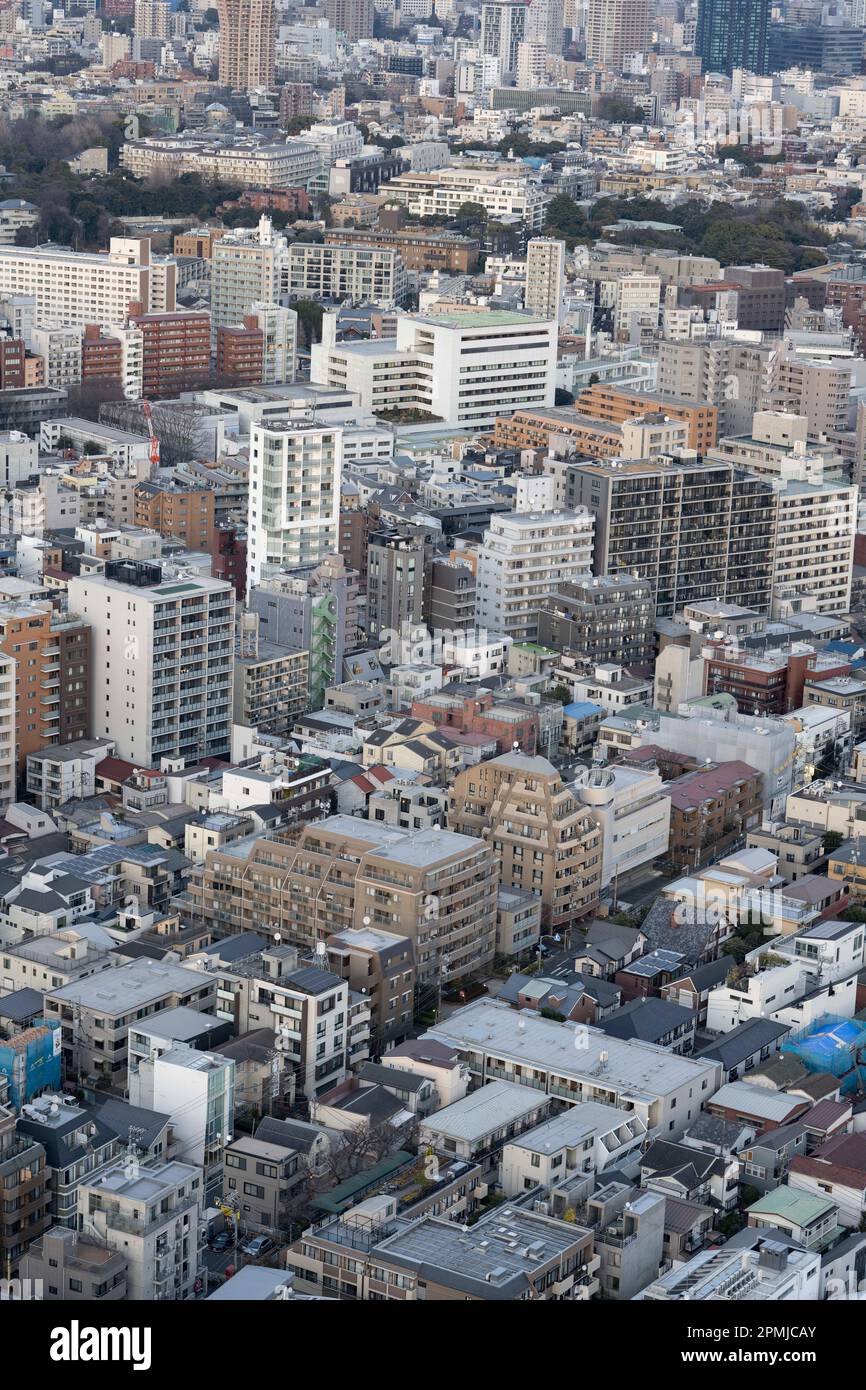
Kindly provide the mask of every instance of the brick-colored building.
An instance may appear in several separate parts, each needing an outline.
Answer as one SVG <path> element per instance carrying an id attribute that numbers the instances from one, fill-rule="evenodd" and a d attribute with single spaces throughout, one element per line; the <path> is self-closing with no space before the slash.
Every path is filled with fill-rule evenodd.
<path id="1" fill-rule="evenodd" d="M 637 392 L 599 382 L 588 388 L 577 397 L 574 408 L 595 420 L 617 424 L 647 413 L 662 413 L 672 418 L 687 422 L 689 427 L 688 446 L 702 455 L 716 445 L 718 436 L 718 411 L 715 407 L 653 392 Z"/>
<path id="2" fill-rule="evenodd" d="M 100 325 L 89 324 L 84 326 L 81 345 L 81 374 L 82 382 L 95 380 L 121 382 L 123 375 L 123 347 L 120 337 L 103 336 Z"/>
<path id="3" fill-rule="evenodd" d="M 408 228 L 396 230 L 380 229 L 340 228 L 325 231 L 325 242 L 346 245 L 359 244 L 398 251 L 406 269 L 427 271 L 442 270 L 453 273 L 471 273 L 477 268 L 480 246 L 478 241 L 446 230 Z"/>
<path id="4" fill-rule="evenodd" d="M 804 687 L 810 679 L 821 680 L 847 675 L 851 668 L 845 659 L 817 653 L 809 647 L 795 646 L 764 652 L 742 650 L 722 642 L 708 642 L 704 649 L 704 694 L 730 694 L 735 698 L 741 712 L 763 716 L 785 714 L 804 705 Z"/>
<path id="5" fill-rule="evenodd" d="M 134 525 L 157 531 L 162 536 L 182 540 L 189 549 L 195 551 L 210 551 L 214 521 L 214 491 L 206 487 L 186 488 L 143 481 L 136 486 L 134 505 Z"/>
<path id="6" fill-rule="evenodd" d="M 0 343 L 0 389 L 19 388 L 25 386 L 25 349 L 23 340 L 16 338 L 1 338 Z"/>
<path id="7" fill-rule="evenodd" d="M 129 322 L 141 329 L 143 335 L 142 352 L 142 391 L 145 398 L 176 395 L 181 391 L 207 385 L 210 374 L 210 316 L 207 312 L 191 311 L 178 311 L 162 313 L 142 313 L 140 304 L 131 306 Z"/>
<path id="8" fill-rule="evenodd" d="M 23 772 L 28 754 L 43 750 L 45 746 L 59 744 L 88 737 L 90 721 L 90 625 L 78 618 L 60 615 L 50 604 L 41 602 L 0 603 L 0 651 L 16 660 L 15 713 L 17 766 Z"/>
<path id="9" fill-rule="evenodd" d="M 212 578 L 226 580 L 232 584 L 239 600 L 244 601 L 246 592 L 247 552 L 247 541 L 246 532 L 233 522 L 225 522 L 216 525 L 212 533 L 210 551 L 212 558 Z"/>
<path id="10" fill-rule="evenodd" d="M 199 228 L 176 234 L 173 239 L 173 254 L 182 257 L 196 257 L 206 260 L 210 260 L 214 243 L 226 234 L 228 228 Z"/>
<path id="11" fill-rule="evenodd" d="M 763 774 L 742 760 L 732 760 L 682 775 L 670 784 L 671 814 L 668 857 L 678 868 L 695 870 L 720 854 L 759 823 L 762 815 Z"/>
<path id="12" fill-rule="evenodd" d="M 538 745 L 540 726 L 539 716 L 532 708 L 515 703 L 495 703 L 492 691 L 473 688 L 471 692 L 454 694 L 442 692 L 413 702 L 410 711 L 411 717 L 429 722 L 444 730 L 452 729 L 464 733 L 481 734 L 497 740 L 497 753 L 509 752 L 516 743 L 525 754 L 534 755 Z"/>
<path id="13" fill-rule="evenodd" d="M 252 316 L 245 316 L 242 326 L 220 326 L 217 331 L 216 350 L 216 373 L 218 382 L 237 386 L 247 386 L 261 384 L 264 376 L 264 335 Z"/>

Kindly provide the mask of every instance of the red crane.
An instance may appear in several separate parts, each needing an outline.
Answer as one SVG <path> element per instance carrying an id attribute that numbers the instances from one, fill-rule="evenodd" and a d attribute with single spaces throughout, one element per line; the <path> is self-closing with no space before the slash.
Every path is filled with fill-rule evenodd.
<path id="1" fill-rule="evenodd" d="M 160 444 L 154 428 L 151 404 L 146 400 L 142 401 L 143 412 L 147 422 L 150 441 L 150 462 L 153 467 L 158 467 L 160 460 Z"/>

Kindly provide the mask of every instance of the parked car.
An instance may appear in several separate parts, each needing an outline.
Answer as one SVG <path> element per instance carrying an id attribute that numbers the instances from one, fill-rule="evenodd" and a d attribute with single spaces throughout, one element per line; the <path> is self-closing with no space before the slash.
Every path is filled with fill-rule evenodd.
<path id="1" fill-rule="evenodd" d="M 212 1240 L 211 1247 L 214 1252 L 220 1253 L 228 1250 L 233 1247 L 234 1239 L 233 1233 L 224 1230 L 216 1235 Z"/>
<path id="2" fill-rule="evenodd" d="M 276 1243 L 270 1236 L 262 1235 L 253 1238 L 244 1243 L 241 1248 L 244 1254 L 250 1258 L 260 1258 L 269 1253 L 276 1248 Z"/>

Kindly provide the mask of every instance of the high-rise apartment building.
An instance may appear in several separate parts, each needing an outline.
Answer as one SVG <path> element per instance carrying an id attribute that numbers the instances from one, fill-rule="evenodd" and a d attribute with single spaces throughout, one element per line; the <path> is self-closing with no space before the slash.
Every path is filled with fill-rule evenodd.
<path id="1" fill-rule="evenodd" d="M 478 624 L 491 632 L 504 634 L 518 641 L 535 641 L 538 633 L 538 614 L 544 598 L 561 585 L 588 576 L 592 568 L 593 536 L 593 517 L 586 507 L 581 506 L 578 511 L 506 513 L 494 515 L 478 553 L 476 610 Z"/>
<path id="2" fill-rule="evenodd" d="M 701 58 L 704 72 L 731 74 L 736 67 L 757 74 L 767 73 L 769 69 L 769 32 L 770 0 L 699 0 L 695 45 L 695 52 Z"/>
<path id="3" fill-rule="evenodd" d="M 146 399 L 176 395 L 181 391 L 192 390 L 207 384 L 210 372 L 210 317 L 207 312 L 176 310 L 171 312 L 143 313 L 140 305 L 134 305 L 129 317 L 129 323 L 141 332 L 141 393 Z"/>
<path id="4" fill-rule="evenodd" d="M 645 51 L 648 39 L 648 13 L 647 0 L 588 0 L 586 28 L 586 57 L 616 71 L 622 71 L 628 55 Z"/>
<path id="5" fill-rule="evenodd" d="M 569 492 L 574 504 L 590 509 L 595 520 L 593 573 L 603 575 L 625 571 L 648 581 L 653 589 L 657 617 L 671 617 L 685 605 L 703 599 L 715 599 L 768 613 L 771 595 L 776 499 L 772 484 L 727 464 L 682 462 L 606 461 L 576 465 L 569 473 Z"/>
<path id="6" fill-rule="evenodd" d="M 170 37 L 170 28 L 172 7 L 168 0 L 135 0 L 133 28 L 136 37 L 166 40 Z"/>
<path id="7" fill-rule="evenodd" d="M 214 521 L 214 489 L 204 486 L 186 486 L 142 480 L 135 486 L 133 520 L 135 525 L 156 531 L 162 536 L 179 540 L 191 551 L 210 551 Z"/>
<path id="8" fill-rule="evenodd" d="M 307 709 L 322 709 L 326 689 L 344 679 L 344 658 L 358 641 L 358 574 L 347 568 L 341 555 L 326 555 L 321 563 L 266 578 L 248 592 L 248 605 L 259 618 L 259 632 L 262 639 L 293 651 L 306 651 L 309 655 L 309 688 Z"/>
<path id="9" fill-rule="evenodd" d="M 246 317 L 254 321 L 262 336 L 262 384 L 280 384 L 293 382 L 296 374 L 298 317 L 295 311 L 275 303 L 255 301 L 250 304 Z"/>
<path id="10" fill-rule="evenodd" d="M 558 57 L 562 53 L 564 32 L 564 0 L 530 0 L 526 18 L 525 37 L 528 42 L 542 43 L 547 53 Z"/>
<path id="11" fill-rule="evenodd" d="M 527 246 L 527 262 L 525 296 L 524 302 L 526 311 L 542 319 L 558 320 L 560 314 L 564 284 L 565 242 L 551 238 L 531 238 Z"/>
<path id="12" fill-rule="evenodd" d="M 11 602 L 0 604 L 0 653 L 15 661 L 14 737 L 17 768 L 23 772 L 28 754 L 39 751 L 47 745 L 61 744 L 88 737 L 90 719 L 91 631 L 87 620 L 68 614 L 58 613 L 49 602 Z M 6 702 L 0 701 L 0 709 L 8 713 Z"/>
<path id="13" fill-rule="evenodd" d="M 211 342 L 215 346 L 218 327 L 240 325 L 253 302 L 273 303 L 277 301 L 280 239 L 269 236 L 266 225 L 264 233 L 239 233 L 224 237 L 214 244 L 211 260 Z"/>
<path id="14" fill-rule="evenodd" d="M 777 489 L 777 511 L 773 545 L 773 594 L 793 591 L 814 596 L 818 613 L 845 614 L 850 609 L 854 538 L 856 527 L 858 487 L 839 483 L 817 482 L 791 479 Z"/>
<path id="15" fill-rule="evenodd" d="M 527 40 L 519 43 L 516 76 L 516 87 L 521 90 L 530 91 L 537 90 L 546 84 L 547 63 L 549 55 L 544 42 L 540 40 L 532 41 Z"/>
<path id="16" fill-rule="evenodd" d="M 100 671 L 100 688 L 92 703 L 91 730 L 93 735 L 115 738 L 117 755 L 146 768 L 158 766 L 162 757 L 183 758 L 190 764 L 227 752 L 230 742 L 234 632 L 234 590 L 229 582 L 169 571 L 158 564 L 108 560 L 102 572 L 77 576 L 70 580 L 70 605 L 92 626 L 94 667 Z"/>
<path id="17" fill-rule="evenodd" d="M 370 636 L 380 641 L 387 631 L 402 633 L 405 623 L 415 627 L 422 622 L 424 615 L 429 548 L 423 528 L 406 528 L 405 532 L 385 530 L 373 533 L 368 540 L 367 613 L 367 629 Z"/>
<path id="18" fill-rule="evenodd" d="M 343 428 L 316 424 L 312 415 L 299 415 L 283 422 L 266 425 L 254 422 L 251 429 L 248 534 L 248 590 L 270 574 L 317 563 L 338 549 L 340 496 L 343 453 Z"/>
<path id="19" fill-rule="evenodd" d="M 501 79 L 516 74 L 519 44 L 525 39 L 528 7 L 524 0 L 485 0 L 481 10 L 481 29 L 480 48 L 482 57 L 497 59 Z"/>
<path id="20" fill-rule="evenodd" d="M 350 43 L 372 38 L 373 32 L 375 8 L 372 0 L 326 0 L 325 11 L 329 26 Z"/>
<path id="21" fill-rule="evenodd" d="M 592 576 L 561 584 L 541 600 L 538 615 L 538 643 L 560 651 L 569 649 L 596 663 L 616 661 L 626 666 L 651 664 L 654 656 L 655 610 L 652 591 L 647 581 L 625 573 L 612 575 Z"/>
<path id="22" fill-rule="evenodd" d="M 219 19 L 219 82 L 235 91 L 248 91 L 254 88 L 272 86 L 274 81 L 276 50 L 276 18 L 274 0 L 217 0 Z"/>

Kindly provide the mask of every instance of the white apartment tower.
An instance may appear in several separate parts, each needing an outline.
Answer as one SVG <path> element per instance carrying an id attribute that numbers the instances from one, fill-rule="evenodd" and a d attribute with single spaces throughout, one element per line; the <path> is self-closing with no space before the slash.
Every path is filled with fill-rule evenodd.
<path id="1" fill-rule="evenodd" d="M 327 555 L 338 551 L 343 442 L 343 428 L 315 423 L 310 413 L 269 425 L 254 423 L 251 428 L 247 590 L 279 571 L 318 563 Z"/>
<path id="2" fill-rule="evenodd" d="M 486 0 L 481 9 L 481 37 L 480 44 L 482 56 L 496 58 L 499 62 L 501 75 L 505 77 L 516 73 L 518 48 L 525 36 L 527 17 L 527 6 L 523 0 Z"/>
<path id="3" fill-rule="evenodd" d="M 525 298 L 525 307 L 528 312 L 540 318 L 558 320 L 560 315 L 564 286 L 565 242 L 550 238 L 533 238 L 528 241 Z"/>
<path id="4" fill-rule="evenodd" d="M 517 62 L 516 85 L 518 89 L 531 91 L 546 85 L 548 52 L 545 43 L 541 40 L 526 40 L 519 45 Z"/>
<path id="5" fill-rule="evenodd" d="M 100 672 L 99 693 L 91 708 L 91 735 L 115 739 L 117 755 L 145 768 L 159 767 L 161 758 L 182 758 L 189 764 L 226 753 L 230 746 L 234 648 L 234 589 L 228 581 L 171 571 L 158 564 L 109 560 L 103 572 L 80 575 L 70 580 L 70 607 L 91 625 L 94 669 Z"/>
<path id="6" fill-rule="evenodd" d="M 538 612 L 542 599 L 560 585 L 589 575 L 592 565 L 594 518 L 584 507 L 577 512 L 556 510 L 497 514 L 493 516 L 478 555 L 477 582 L 477 623 L 489 631 L 504 634 L 519 642 L 537 640 Z"/>

